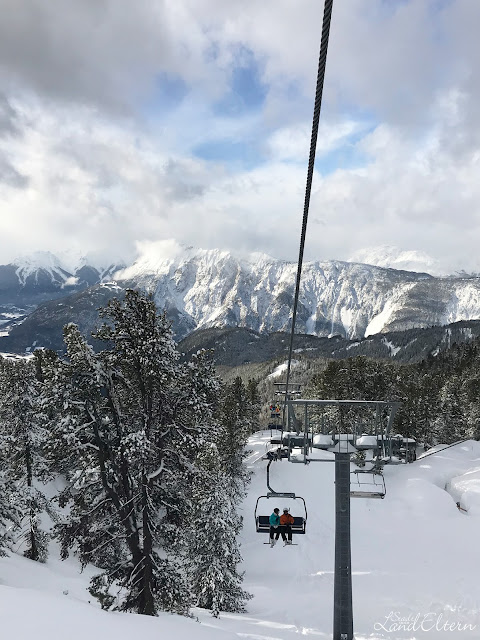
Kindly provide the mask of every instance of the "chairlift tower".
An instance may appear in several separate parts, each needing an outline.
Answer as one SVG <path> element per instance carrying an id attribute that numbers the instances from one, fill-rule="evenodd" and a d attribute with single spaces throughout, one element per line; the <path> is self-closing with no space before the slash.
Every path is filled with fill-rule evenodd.
<path id="1" fill-rule="evenodd" d="M 287 383 L 284 381 L 274 383 L 274 396 L 279 399 L 277 401 L 283 408 L 281 418 L 281 428 L 282 432 L 287 429 L 288 431 L 292 425 L 295 431 L 299 432 L 299 426 L 293 413 L 288 411 L 288 408 L 285 404 L 285 398 L 287 398 L 287 405 L 289 400 L 297 399 L 301 397 L 302 389 L 302 383 L 289 382 L 288 387 L 288 393 L 287 390 Z"/>
<path id="2" fill-rule="evenodd" d="M 359 450 L 352 444 L 356 434 L 346 433 L 333 434 L 334 446 L 319 446 L 335 454 L 335 540 L 333 640 L 353 640 L 353 610 L 352 593 L 350 497 L 383 498 L 386 490 L 382 472 L 382 464 L 377 464 L 369 470 L 356 472 L 359 488 L 352 492 L 350 484 L 350 457 Z M 379 401 L 315 400 L 294 399 L 287 402 L 289 415 L 297 407 L 304 412 L 305 443 L 303 457 L 303 463 L 328 461 L 308 457 L 308 449 L 310 441 L 314 447 L 313 429 L 311 440 L 308 435 L 309 421 L 309 409 L 316 407 L 336 406 L 341 414 L 342 407 L 369 407 L 375 409 L 375 443 L 377 454 L 377 463 L 385 453 L 385 447 L 378 448 L 378 432 L 381 431 L 382 443 L 389 442 L 391 426 L 400 403 Z M 374 482 L 369 491 L 362 491 L 358 473 L 368 473 L 382 476 L 382 483 Z M 386 411 L 388 415 L 386 426 L 382 428 L 383 416 Z"/>

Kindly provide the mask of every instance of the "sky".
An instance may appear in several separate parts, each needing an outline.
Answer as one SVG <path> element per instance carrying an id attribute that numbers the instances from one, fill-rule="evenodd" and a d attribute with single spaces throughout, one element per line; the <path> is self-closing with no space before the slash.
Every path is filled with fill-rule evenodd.
<path id="1" fill-rule="evenodd" d="M 321 0 L 137 0 L 133 3 L 114 0 L 0 0 L 0 264 L 33 251 L 101 256 L 103 260 L 132 260 L 148 246 L 164 246 L 165 240 L 188 246 L 266 253 L 279 259 L 296 260 L 298 255 L 323 8 Z M 335 0 L 333 12 L 305 255 L 305 260 L 351 259 L 384 261 L 402 249 L 439 272 L 480 271 L 480 68 L 477 62 L 480 3 L 475 0 Z"/>

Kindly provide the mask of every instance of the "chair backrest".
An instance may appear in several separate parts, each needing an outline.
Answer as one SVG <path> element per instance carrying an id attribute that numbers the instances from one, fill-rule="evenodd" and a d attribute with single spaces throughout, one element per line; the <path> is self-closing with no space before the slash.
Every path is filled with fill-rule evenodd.
<path id="1" fill-rule="evenodd" d="M 269 516 L 261 515 L 257 517 L 256 526 L 257 524 L 257 531 L 262 533 L 269 532 L 270 529 Z M 300 516 L 294 516 L 294 522 L 292 525 L 292 533 L 298 533 L 302 534 L 305 533 L 305 519 Z"/>
<path id="2" fill-rule="evenodd" d="M 266 526 L 268 527 L 270 526 L 269 521 L 269 516 L 258 516 L 258 524 L 262 526 Z"/>
<path id="3" fill-rule="evenodd" d="M 294 522 L 292 525 L 292 530 L 296 528 L 300 528 L 303 529 L 304 525 L 304 518 L 302 517 L 294 517 Z"/>

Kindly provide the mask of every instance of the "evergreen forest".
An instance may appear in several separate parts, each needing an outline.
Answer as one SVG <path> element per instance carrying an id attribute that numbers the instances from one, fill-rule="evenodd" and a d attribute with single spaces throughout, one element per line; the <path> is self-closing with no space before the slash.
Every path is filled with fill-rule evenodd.
<path id="1" fill-rule="evenodd" d="M 363 356 L 341 360 L 331 360 L 321 371 L 311 375 L 304 397 L 327 399 L 398 401 L 401 405 L 395 418 L 394 431 L 423 443 L 428 447 L 443 443 L 448 444 L 465 439 L 480 439 L 480 340 L 476 339 L 469 343 L 453 344 L 450 349 L 415 364 L 399 364 L 386 361 L 370 359 Z"/>
<path id="2" fill-rule="evenodd" d="M 192 606 L 208 608 L 215 617 L 222 611 L 241 612 L 250 596 L 242 589 L 241 558 L 237 535 L 243 524 L 238 509 L 250 479 L 243 464 L 248 436 L 256 427 L 259 409 L 254 382 L 245 385 L 239 378 L 225 385 L 217 378 L 209 352 L 199 352 L 182 363 L 165 316 L 158 312 L 151 297 L 129 289 L 123 301 L 112 299 L 101 312 L 103 324 L 92 337 L 104 347 L 95 352 L 74 323 L 63 328 L 67 355 L 59 357 L 54 351 L 36 350 L 32 359 L 0 359 L 0 554 L 6 554 L 13 545 L 33 561 L 46 561 L 50 540 L 56 540 L 63 558 L 74 554 L 83 566 L 92 564 L 99 569 L 90 584 L 90 593 L 108 610 L 132 611 L 150 616 L 164 610 L 188 615 Z M 52 486 L 62 487 L 52 495 Z"/>

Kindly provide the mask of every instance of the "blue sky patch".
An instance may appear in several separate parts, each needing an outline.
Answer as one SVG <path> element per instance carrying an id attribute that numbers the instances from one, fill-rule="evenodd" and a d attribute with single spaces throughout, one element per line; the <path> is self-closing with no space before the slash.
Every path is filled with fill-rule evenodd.
<path id="1" fill-rule="evenodd" d="M 235 59 L 235 63 L 231 70 L 230 82 L 229 84 L 230 88 L 227 94 L 222 97 L 214 106 L 213 110 L 216 115 L 222 115 L 233 116 L 261 108 L 267 94 L 268 89 L 261 79 L 261 70 L 258 62 L 252 52 L 245 48 L 241 47 L 238 54 Z"/>
<path id="2" fill-rule="evenodd" d="M 147 102 L 144 106 L 144 109 L 147 114 L 161 114 L 172 110 L 179 106 L 185 97 L 189 92 L 189 88 L 182 78 L 178 75 L 173 73 L 162 73 L 157 75 L 154 87 L 150 96 Z"/>
<path id="3" fill-rule="evenodd" d="M 334 173 L 338 169 L 349 170 L 361 168 L 367 165 L 372 160 L 362 153 L 361 153 L 352 146 L 344 146 L 322 156 L 317 157 L 315 163 L 315 169 L 324 176 Z"/>
<path id="4" fill-rule="evenodd" d="M 205 142 L 198 145 L 193 149 L 193 153 L 198 157 L 210 162 L 218 162 L 227 164 L 233 168 L 250 169 L 261 164 L 262 158 L 256 145 L 250 141 L 246 141 L 216 140 L 217 141 Z"/>

